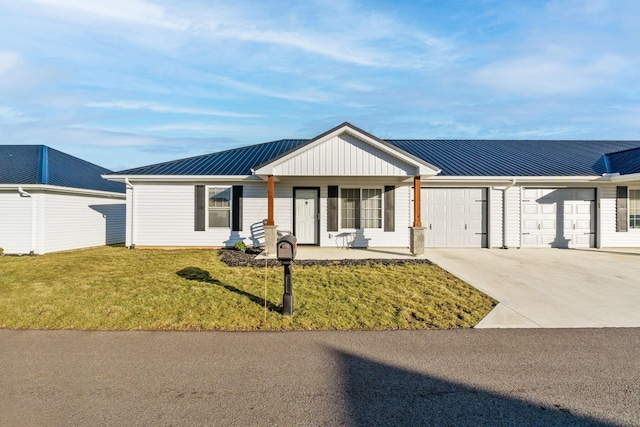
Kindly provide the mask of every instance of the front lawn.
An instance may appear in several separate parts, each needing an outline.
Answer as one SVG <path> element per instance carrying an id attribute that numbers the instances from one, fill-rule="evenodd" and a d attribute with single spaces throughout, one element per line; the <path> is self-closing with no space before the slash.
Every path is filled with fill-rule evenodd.
<path id="1" fill-rule="evenodd" d="M 120 247 L 102 247 L 31 257 L 0 257 L 0 327 L 26 329 L 151 330 L 253 330 L 426 329 L 472 327 L 490 311 L 497 302 L 436 266 L 428 264 L 339 266 L 293 266 L 294 316 L 290 318 L 280 315 L 283 287 L 282 267 L 231 267 L 220 261 L 217 250 L 130 250 Z M 264 305 L 265 278 L 267 295 L 266 310 Z"/>

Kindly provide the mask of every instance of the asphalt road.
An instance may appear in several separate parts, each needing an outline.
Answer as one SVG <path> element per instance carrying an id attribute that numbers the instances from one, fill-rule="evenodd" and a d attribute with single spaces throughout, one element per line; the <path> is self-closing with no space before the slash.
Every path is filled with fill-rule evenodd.
<path id="1" fill-rule="evenodd" d="M 439 331 L 250 333 L 26 331 L 0 330 L 0 426 L 138 425 L 159 426 L 181 425 L 349 425 L 456 425 L 495 426 L 640 425 L 640 329 L 511 329 Z"/>

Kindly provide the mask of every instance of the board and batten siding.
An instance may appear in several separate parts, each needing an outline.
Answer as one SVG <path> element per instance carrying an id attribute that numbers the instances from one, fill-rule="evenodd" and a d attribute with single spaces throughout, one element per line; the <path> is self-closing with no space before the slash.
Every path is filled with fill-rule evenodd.
<path id="1" fill-rule="evenodd" d="M 625 232 L 620 232 L 616 231 L 616 185 L 599 187 L 597 192 L 598 196 L 598 203 L 600 208 L 598 213 L 599 231 L 599 239 L 600 247 L 640 247 L 640 230 L 631 228 Z M 635 188 L 631 186 L 628 188 Z"/>
<path id="2" fill-rule="evenodd" d="M 32 233 L 34 224 L 32 222 L 32 203 L 34 203 L 35 194 L 31 197 L 23 196 L 17 190 L 13 191 L 0 191 L 0 247 L 8 254 L 26 254 L 33 250 Z"/>
<path id="3" fill-rule="evenodd" d="M 274 175 L 281 176 L 386 176 L 413 176 L 416 172 L 415 167 L 409 165 L 397 158 L 383 151 L 348 134 L 341 134 L 308 149 L 303 149 L 293 157 L 274 167 Z"/>
<path id="4" fill-rule="evenodd" d="M 39 214 L 39 221 L 42 225 L 39 253 L 45 253 L 111 244 L 123 243 L 125 239 L 125 201 L 120 199 L 61 193 L 53 193 L 45 192 L 43 196 L 43 202 Z"/>

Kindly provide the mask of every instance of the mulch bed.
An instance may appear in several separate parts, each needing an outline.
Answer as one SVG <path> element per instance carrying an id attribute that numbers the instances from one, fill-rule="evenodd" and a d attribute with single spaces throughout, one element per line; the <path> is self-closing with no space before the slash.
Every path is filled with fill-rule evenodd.
<path id="1" fill-rule="evenodd" d="M 298 260 L 294 261 L 294 265 L 299 266 L 312 266 L 316 265 L 323 266 L 352 266 L 375 265 L 396 265 L 419 264 L 433 264 L 427 259 L 415 258 L 417 259 L 353 259 L 331 260 Z M 220 260 L 226 264 L 233 267 L 265 267 L 265 260 L 256 260 L 255 257 L 262 252 L 261 250 L 250 248 L 244 252 L 229 248 L 224 248 L 219 250 Z M 279 266 L 280 262 L 273 259 L 266 260 L 268 266 Z"/>

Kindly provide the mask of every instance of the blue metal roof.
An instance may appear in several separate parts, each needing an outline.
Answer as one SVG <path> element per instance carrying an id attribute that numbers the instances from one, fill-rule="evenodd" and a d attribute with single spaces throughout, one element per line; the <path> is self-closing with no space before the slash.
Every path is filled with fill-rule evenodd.
<path id="1" fill-rule="evenodd" d="M 624 168 L 621 155 L 611 157 L 613 168 L 621 168 L 620 173 L 640 168 L 640 141 L 500 140 L 384 140 L 389 144 L 442 169 L 441 176 L 598 176 L 607 172 L 604 154 L 624 150 L 638 150 L 624 155 Z M 236 149 L 117 172 L 116 175 L 251 175 L 251 169 L 270 161 L 310 141 L 300 139 L 294 140 L 288 139 L 244 147 Z"/>
<path id="2" fill-rule="evenodd" d="M 120 175 L 251 175 L 251 169 L 307 142 L 307 140 L 281 140 L 272 142 L 238 148 L 210 154 L 125 170 L 114 174 Z"/>
<path id="3" fill-rule="evenodd" d="M 125 189 L 123 184 L 105 180 L 100 175 L 112 172 L 109 170 L 43 145 L 0 145 L 0 184 L 38 184 L 104 191 L 124 193 Z"/>
<path id="4" fill-rule="evenodd" d="M 614 173 L 627 174 L 640 173 L 640 147 L 621 151 L 605 154 L 609 164 L 610 172 Z"/>

